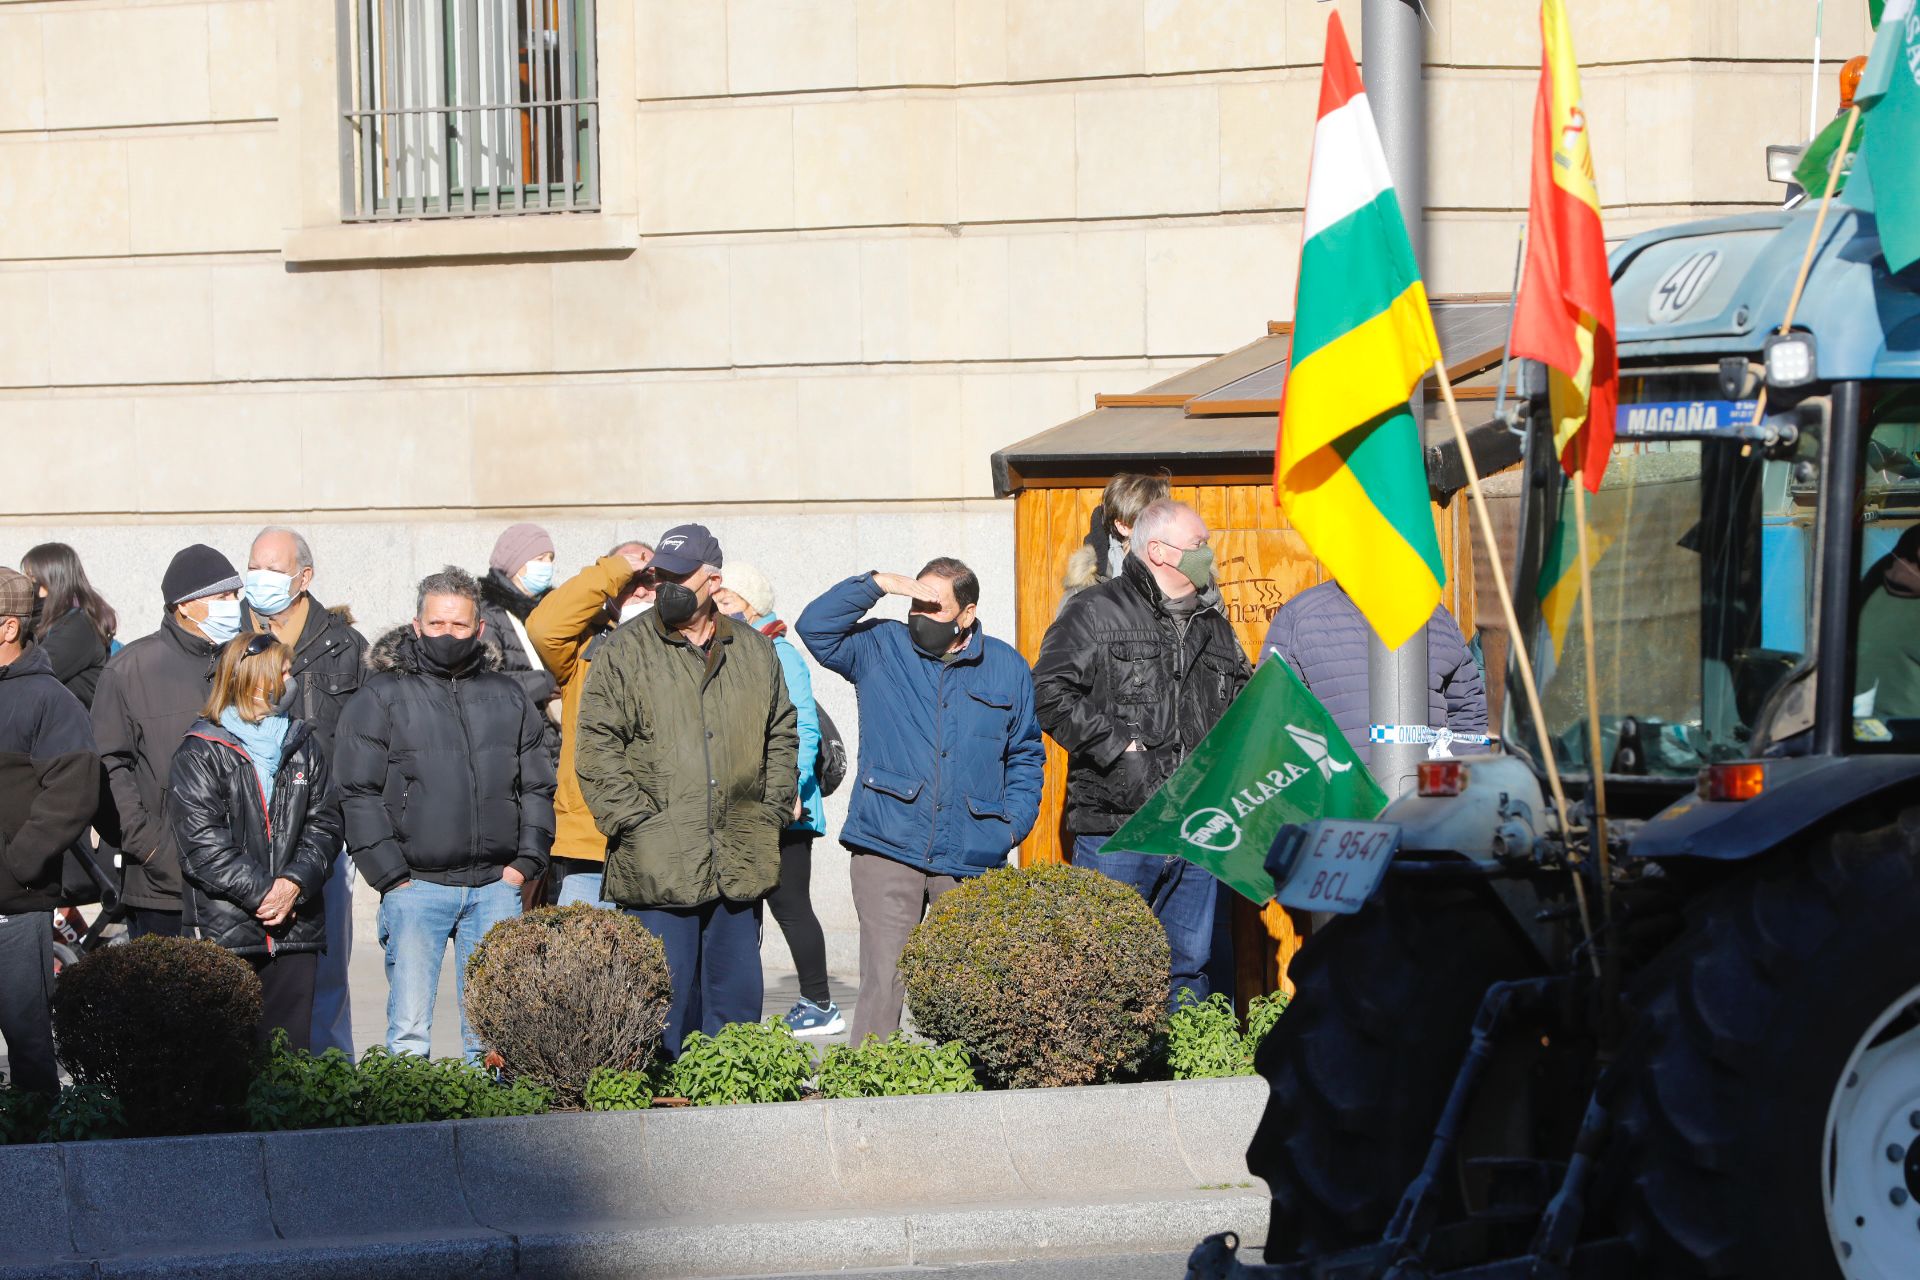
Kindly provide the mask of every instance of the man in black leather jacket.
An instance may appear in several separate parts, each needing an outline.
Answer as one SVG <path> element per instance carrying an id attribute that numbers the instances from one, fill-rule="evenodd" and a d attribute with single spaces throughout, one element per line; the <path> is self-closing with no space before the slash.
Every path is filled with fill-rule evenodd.
<path id="1" fill-rule="evenodd" d="M 1203 1000 L 1209 993 L 1206 975 L 1218 881 L 1184 859 L 1103 850 L 1107 838 L 1132 816 L 1215 724 L 1251 676 L 1251 667 L 1224 613 L 1213 580 L 1209 532 L 1198 514 L 1185 504 L 1164 500 L 1148 505 L 1134 525 L 1130 549 L 1120 575 L 1076 594 L 1048 629 L 1034 671 L 1037 715 L 1043 728 L 1069 753 L 1066 825 L 1074 837 L 1072 859 L 1137 888 L 1166 928 L 1172 950 L 1169 1001 L 1185 987 Z"/>

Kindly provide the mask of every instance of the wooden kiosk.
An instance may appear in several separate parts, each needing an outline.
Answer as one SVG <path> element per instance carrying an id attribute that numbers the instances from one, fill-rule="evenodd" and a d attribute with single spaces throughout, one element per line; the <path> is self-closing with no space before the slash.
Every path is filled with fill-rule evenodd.
<path id="1" fill-rule="evenodd" d="M 1059 606 L 1066 562 L 1088 533 L 1091 515 L 1110 476 L 1123 471 L 1168 472 L 1174 498 L 1192 504 L 1209 524 L 1226 611 L 1248 653 L 1255 661 L 1269 622 L 1282 604 L 1326 575 L 1274 502 L 1272 471 L 1279 396 L 1289 364 L 1292 325 L 1275 321 L 1263 339 L 1134 394 L 1099 394 L 1092 412 L 1001 450 L 992 459 L 996 495 L 1016 499 L 1016 645 L 1031 663 Z M 1491 419 L 1509 310 L 1506 297 L 1436 299 L 1433 311 L 1475 457 L 1484 476 L 1518 460 L 1519 438 Z M 1471 638 L 1475 620 L 1471 512 L 1453 498 L 1466 479 L 1430 378 L 1423 431 L 1434 517 L 1448 578 L 1442 599 Z M 1232 892 L 1238 1000 L 1284 987 L 1288 965 L 1306 925 L 1273 903 L 1261 910 Z M 1066 754 L 1048 738 L 1045 782 L 1039 819 L 1019 853 L 1023 864 L 1063 861 L 1071 842 L 1062 831 Z"/>

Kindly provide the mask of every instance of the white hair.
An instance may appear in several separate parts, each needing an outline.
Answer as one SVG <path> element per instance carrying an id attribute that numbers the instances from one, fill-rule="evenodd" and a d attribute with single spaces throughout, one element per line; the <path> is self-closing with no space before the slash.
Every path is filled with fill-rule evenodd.
<path id="1" fill-rule="evenodd" d="M 1128 552 L 1146 563 L 1148 544 L 1153 541 L 1169 542 L 1168 534 L 1173 525 L 1185 514 L 1199 519 L 1198 513 L 1188 504 L 1170 499 L 1161 499 L 1153 502 L 1143 509 L 1133 525 Z"/>
<path id="2" fill-rule="evenodd" d="M 257 544 L 260 539 L 268 535 L 283 534 L 290 537 L 294 542 L 296 569 L 311 569 L 313 565 L 313 558 L 309 545 L 302 535 L 289 528 L 278 526 L 270 526 L 260 529 L 252 543 Z"/>

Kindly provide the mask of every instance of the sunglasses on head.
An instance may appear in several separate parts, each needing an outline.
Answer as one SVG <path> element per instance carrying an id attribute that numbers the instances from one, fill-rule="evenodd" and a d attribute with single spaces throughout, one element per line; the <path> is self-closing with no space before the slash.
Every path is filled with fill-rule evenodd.
<path id="1" fill-rule="evenodd" d="M 277 638 L 268 632 L 259 632 L 244 638 L 244 657 L 249 658 L 259 656 L 277 643 Z M 241 638 L 236 638 L 231 644 L 241 644 Z"/>

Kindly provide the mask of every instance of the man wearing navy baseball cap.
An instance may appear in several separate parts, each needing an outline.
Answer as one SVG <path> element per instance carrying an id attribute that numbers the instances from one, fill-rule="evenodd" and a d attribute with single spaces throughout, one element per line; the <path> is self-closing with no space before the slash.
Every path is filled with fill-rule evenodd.
<path id="1" fill-rule="evenodd" d="M 602 897 L 634 914 L 664 944 L 674 990 L 663 1044 L 676 1057 L 687 1034 L 697 1030 L 713 1035 L 730 1022 L 758 1022 L 764 1001 L 759 946 L 763 899 L 779 881 L 781 829 L 791 820 L 798 787 L 798 721 L 772 641 L 720 614 L 712 596 L 722 580 L 723 550 L 705 525 L 689 524 L 669 529 L 656 543 L 648 572 L 656 581 L 654 609 L 606 637 L 595 658 L 577 718 L 575 770 L 596 824 L 608 841 Z"/>

